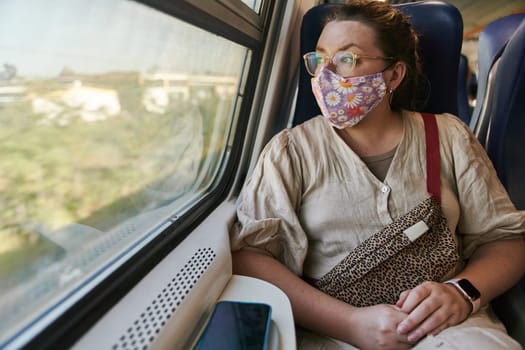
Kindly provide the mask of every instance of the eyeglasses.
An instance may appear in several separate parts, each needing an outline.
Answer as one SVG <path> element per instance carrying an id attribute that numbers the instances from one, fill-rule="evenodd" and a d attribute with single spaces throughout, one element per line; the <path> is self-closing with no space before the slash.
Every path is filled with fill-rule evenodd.
<path id="1" fill-rule="evenodd" d="M 351 75 L 352 71 L 355 67 L 358 60 L 363 59 L 372 59 L 397 60 L 393 57 L 369 56 L 365 55 L 361 55 L 351 52 L 340 51 L 333 55 L 334 56 L 325 55 L 315 52 L 306 53 L 303 57 L 307 71 L 310 75 L 315 76 L 318 71 L 321 67 L 331 63 L 336 67 L 336 72 L 344 77 Z"/>

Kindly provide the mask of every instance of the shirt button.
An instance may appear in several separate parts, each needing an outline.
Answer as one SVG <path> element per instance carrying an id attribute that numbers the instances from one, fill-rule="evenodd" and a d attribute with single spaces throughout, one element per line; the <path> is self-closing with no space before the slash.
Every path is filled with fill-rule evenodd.
<path id="1" fill-rule="evenodd" d="M 388 186 L 385 185 L 381 187 L 381 191 L 382 193 L 386 193 L 390 191 L 388 190 L 390 190 Z"/>

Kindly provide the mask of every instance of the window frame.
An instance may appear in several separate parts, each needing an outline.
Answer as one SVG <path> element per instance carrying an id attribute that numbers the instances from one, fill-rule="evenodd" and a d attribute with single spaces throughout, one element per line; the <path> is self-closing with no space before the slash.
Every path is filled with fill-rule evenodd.
<path id="1" fill-rule="evenodd" d="M 20 349 L 46 349 L 67 348 L 71 346 L 116 303 L 123 297 L 155 266 L 181 242 L 226 198 L 232 188 L 241 159 L 251 112 L 255 110 L 252 102 L 256 94 L 257 81 L 262 69 L 263 56 L 272 21 L 280 21 L 271 14 L 282 15 L 285 1 L 277 0 L 263 0 L 259 14 L 239 0 L 132 0 L 167 14 L 244 46 L 252 51 L 250 66 L 247 75 L 242 101 L 239 105 L 238 117 L 232 127 L 235 129 L 230 153 L 226 164 L 222 166 L 219 175 L 194 205 L 129 259 L 117 267 L 92 289 L 60 306 L 55 313 L 60 313 L 52 321 L 44 322 L 39 318 L 20 331 L 7 346 L 20 345 Z"/>
<path id="2" fill-rule="evenodd" d="M 222 36 L 227 39 L 238 43 L 254 50 L 258 49 L 263 42 L 266 34 L 265 29 L 270 20 L 269 15 L 272 11 L 274 0 L 266 0 L 262 5 L 261 10 L 261 14 L 259 15 L 245 4 L 237 0 L 181 0 L 168 2 L 163 0 L 134 0 L 185 21 L 198 27 Z M 197 12 L 201 16 L 194 16 Z"/>

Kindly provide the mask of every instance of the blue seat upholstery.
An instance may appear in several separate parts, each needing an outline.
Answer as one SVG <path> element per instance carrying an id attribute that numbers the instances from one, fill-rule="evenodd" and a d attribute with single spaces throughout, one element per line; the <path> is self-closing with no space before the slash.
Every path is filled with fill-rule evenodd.
<path id="1" fill-rule="evenodd" d="M 486 150 L 494 165 L 499 177 L 517 208 L 525 210 L 525 21 L 523 21 L 509 41 L 500 58 L 494 84 L 493 101 L 490 111 L 491 118 L 487 136 Z"/>
<path id="2" fill-rule="evenodd" d="M 469 87 L 468 84 L 471 73 L 469 67 L 468 59 L 465 55 L 461 54 L 459 63 L 458 78 L 458 117 L 464 122 L 468 125 L 470 121 L 471 112 L 469 102 L 468 91 Z"/>
<path id="3" fill-rule="evenodd" d="M 494 72 L 492 102 L 488 111 L 490 122 L 488 127 L 485 148 L 494 165 L 500 179 L 507 190 L 511 199 L 518 209 L 525 210 L 525 68 L 525 15 L 521 14 L 519 25 L 515 31 L 507 25 L 507 30 L 512 30 L 504 48 L 501 52 L 496 71 Z M 525 347 L 525 276 L 518 285 L 494 301 L 493 305 L 498 316 L 502 319 L 511 335 Z M 519 15 L 512 18 L 519 19 Z"/>
<path id="4" fill-rule="evenodd" d="M 478 86 L 476 98 L 476 105 L 474 108 L 469 125 L 483 146 L 486 142 L 486 135 L 490 117 L 491 104 L 493 100 L 492 94 L 494 90 L 494 81 L 493 77 L 497 68 L 497 62 L 506 46 L 508 41 L 525 17 L 525 12 L 518 14 L 514 14 L 498 19 L 486 26 L 479 36 L 478 49 Z"/>
<path id="5" fill-rule="evenodd" d="M 435 113 L 449 112 L 458 115 L 457 83 L 459 59 L 461 50 L 463 30 L 462 18 L 457 8 L 450 4 L 439 1 L 424 2 L 424 1 L 394 5 L 410 17 L 411 23 L 420 36 L 421 53 L 423 64 L 423 70 L 430 83 L 430 95 L 426 105 L 420 110 Z M 310 51 L 314 51 L 321 31 L 321 21 L 329 11 L 340 4 L 322 4 L 311 9 L 304 15 L 301 30 L 300 48 L 301 56 Z M 301 60 L 297 101 L 292 125 L 297 125 L 321 113 L 311 90 L 311 79 Z"/>

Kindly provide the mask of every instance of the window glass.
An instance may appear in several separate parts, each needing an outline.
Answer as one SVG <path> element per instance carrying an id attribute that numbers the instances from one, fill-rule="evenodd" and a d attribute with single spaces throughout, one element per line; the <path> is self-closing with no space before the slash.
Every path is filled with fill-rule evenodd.
<path id="1" fill-rule="evenodd" d="M 122 0 L 18 0 L 0 2 L 0 52 L 0 213 L 0 346 L 13 334 L 38 316 L 45 316 L 66 298 L 84 293 L 87 287 L 136 251 L 200 198 L 210 185 L 226 160 L 226 152 L 242 86 L 241 77 L 251 54 L 248 49 L 135 2 Z"/>
<path id="2" fill-rule="evenodd" d="M 262 0 L 240 0 L 244 3 L 254 10 L 254 11 L 259 13 L 261 8 L 262 2 Z"/>

